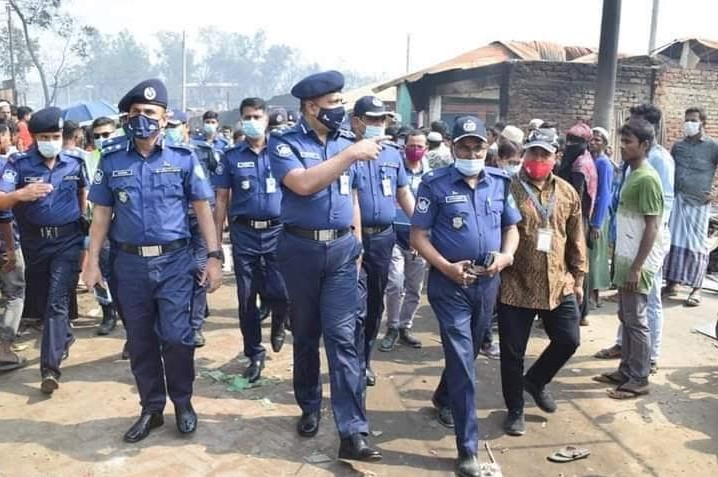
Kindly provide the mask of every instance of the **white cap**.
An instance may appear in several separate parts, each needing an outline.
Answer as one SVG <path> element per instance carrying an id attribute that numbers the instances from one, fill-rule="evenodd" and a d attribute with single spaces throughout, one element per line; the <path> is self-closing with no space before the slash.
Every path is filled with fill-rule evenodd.
<path id="1" fill-rule="evenodd" d="M 598 133 L 599 134 L 603 137 L 605 142 L 608 144 L 610 143 L 609 136 L 607 130 L 601 127 L 595 127 L 590 130 L 594 133 Z"/>
<path id="2" fill-rule="evenodd" d="M 427 140 L 431 142 L 441 142 L 443 141 L 443 137 L 440 132 L 435 131 L 431 131 L 427 136 Z"/>
<path id="3" fill-rule="evenodd" d="M 523 143 L 524 139 L 524 132 L 519 128 L 515 126 L 511 125 L 507 125 L 501 133 L 501 136 L 512 142 L 519 144 L 519 145 Z"/>
<path id="4" fill-rule="evenodd" d="M 529 123 L 529 128 L 532 129 L 537 129 L 545 122 L 541 119 L 535 118 L 536 119 L 532 119 Z"/>

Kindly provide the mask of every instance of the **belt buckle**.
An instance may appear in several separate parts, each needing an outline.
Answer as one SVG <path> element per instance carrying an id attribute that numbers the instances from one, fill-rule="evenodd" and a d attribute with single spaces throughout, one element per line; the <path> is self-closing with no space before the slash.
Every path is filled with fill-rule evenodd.
<path id="1" fill-rule="evenodd" d="M 262 221 L 252 221 L 252 227 L 258 230 L 267 229 L 269 226 L 269 221 L 265 220 L 260 220 Z"/>
<path id="2" fill-rule="evenodd" d="M 41 237 L 46 239 L 51 238 L 57 238 L 58 232 L 58 231 L 57 227 L 49 226 L 45 227 L 41 227 L 40 232 Z"/>
<path id="3" fill-rule="evenodd" d="M 334 230 L 328 229 L 324 229 L 322 230 L 318 230 L 315 235 L 319 241 L 329 241 L 334 239 Z"/>
<path id="4" fill-rule="evenodd" d="M 162 247 L 158 245 L 153 246 L 143 246 L 139 247 L 139 252 L 142 257 L 156 257 L 162 255 Z"/>

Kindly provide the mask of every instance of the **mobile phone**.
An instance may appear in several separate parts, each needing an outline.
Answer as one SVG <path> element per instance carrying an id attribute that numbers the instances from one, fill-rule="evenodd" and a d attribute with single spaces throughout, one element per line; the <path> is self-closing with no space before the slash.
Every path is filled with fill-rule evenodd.
<path id="1" fill-rule="evenodd" d="M 109 304 L 112 300 L 108 289 L 98 283 L 94 285 L 94 294 L 100 304 Z"/>

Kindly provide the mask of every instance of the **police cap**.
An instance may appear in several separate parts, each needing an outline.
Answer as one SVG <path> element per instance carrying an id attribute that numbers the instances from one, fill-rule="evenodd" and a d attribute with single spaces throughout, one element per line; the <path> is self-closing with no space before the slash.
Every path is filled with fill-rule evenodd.
<path id="1" fill-rule="evenodd" d="M 452 132 L 453 142 L 457 142 L 465 137 L 475 137 L 485 142 L 487 141 L 487 133 L 485 125 L 479 118 L 472 116 L 463 116 L 456 119 Z"/>
<path id="2" fill-rule="evenodd" d="M 134 104 L 148 104 L 157 105 L 166 108 L 168 101 L 168 95 L 166 85 L 159 79 L 149 79 L 139 83 L 135 86 L 122 98 L 118 104 L 118 108 L 121 112 L 128 113 L 130 108 Z"/>
<path id="3" fill-rule="evenodd" d="M 188 119 L 187 115 L 184 111 L 177 109 L 172 109 L 168 119 L 168 123 L 175 125 L 186 124 Z"/>
<path id="4" fill-rule="evenodd" d="M 344 77 L 340 72 L 331 70 L 330 71 L 322 72 L 310 75 L 298 82 L 291 90 L 291 95 L 301 100 L 316 98 L 327 94 L 341 91 L 344 86 Z"/>
<path id="5" fill-rule="evenodd" d="M 268 125 L 271 129 L 271 127 L 277 127 L 286 124 L 288 118 L 288 114 L 285 109 L 280 107 L 281 108 L 273 108 L 269 111 L 268 118 Z"/>
<path id="6" fill-rule="evenodd" d="M 353 108 L 353 115 L 356 117 L 361 117 L 365 116 L 370 117 L 384 117 L 388 115 L 388 112 L 383 102 L 378 98 L 374 96 L 364 96 L 357 100 Z"/>
<path id="7" fill-rule="evenodd" d="M 30 134 L 53 133 L 62 131 L 64 124 L 62 117 L 62 110 L 56 107 L 47 107 L 49 108 L 42 109 L 33 114 L 28 124 Z"/>

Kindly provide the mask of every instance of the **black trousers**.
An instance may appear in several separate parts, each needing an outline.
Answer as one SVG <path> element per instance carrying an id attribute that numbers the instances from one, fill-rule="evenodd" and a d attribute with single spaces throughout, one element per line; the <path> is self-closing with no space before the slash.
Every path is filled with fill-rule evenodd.
<path id="1" fill-rule="evenodd" d="M 554 310 L 539 310 L 516 307 L 500 303 L 498 309 L 498 316 L 501 356 L 501 375 L 503 396 L 509 412 L 522 412 L 524 405 L 523 393 L 524 357 L 534 318 L 537 314 L 543 321 L 550 343 L 526 373 L 526 378 L 540 389 L 550 382 L 555 375 L 575 352 L 580 343 L 580 329 L 579 322 L 580 314 L 574 295 L 568 295 Z"/>

